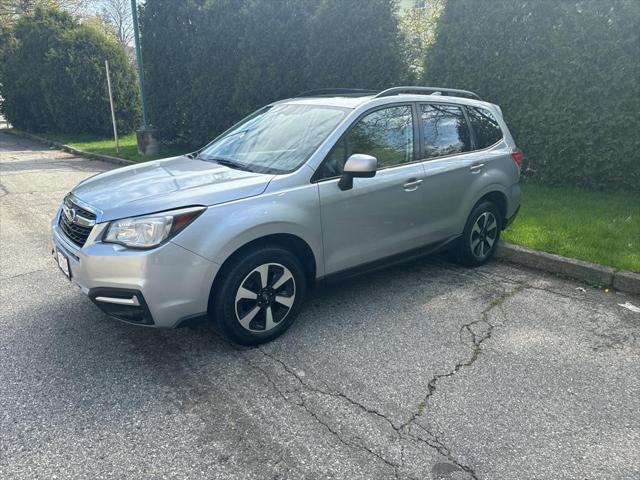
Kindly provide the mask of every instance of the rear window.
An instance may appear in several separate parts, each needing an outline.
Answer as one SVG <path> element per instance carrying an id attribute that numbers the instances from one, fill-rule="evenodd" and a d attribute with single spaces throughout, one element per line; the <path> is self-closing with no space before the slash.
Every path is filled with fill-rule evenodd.
<path id="1" fill-rule="evenodd" d="M 476 149 L 483 149 L 495 144 L 502 139 L 503 135 L 500 126 L 491 112 L 485 109 L 476 107 L 466 107 L 470 122 L 475 133 Z"/>

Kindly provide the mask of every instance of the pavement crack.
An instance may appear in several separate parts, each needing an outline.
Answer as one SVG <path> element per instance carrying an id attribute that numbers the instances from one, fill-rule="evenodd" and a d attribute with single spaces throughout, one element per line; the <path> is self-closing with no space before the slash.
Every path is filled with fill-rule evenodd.
<path id="1" fill-rule="evenodd" d="M 393 421 L 384 414 L 374 408 L 368 407 L 341 392 L 332 392 L 314 386 L 305 381 L 290 367 L 283 361 L 272 354 L 261 349 L 259 349 L 262 354 L 280 364 L 284 370 L 296 379 L 304 389 L 316 393 L 342 399 L 362 410 L 366 413 L 370 414 L 382 419 L 388 423 L 395 432 L 399 432 L 401 427 L 394 424 Z"/>
<path id="2" fill-rule="evenodd" d="M 24 276 L 32 274 L 41 272 L 46 270 L 48 269 L 43 268 L 41 269 L 34 270 L 27 272 L 25 272 L 11 276 L 3 278 L 0 279 L 0 281 L 7 281 Z"/>
<path id="3" fill-rule="evenodd" d="M 325 421 L 308 405 L 303 396 L 300 396 L 300 403 L 293 400 L 286 394 L 291 392 L 286 392 L 281 389 L 266 369 L 262 368 L 251 361 L 240 350 L 243 361 L 252 368 L 258 371 L 266 378 L 268 382 L 286 402 L 301 408 L 317 422 L 336 438 L 339 442 L 348 447 L 353 449 L 362 450 L 375 457 L 394 470 L 397 479 L 397 470 L 400 465 L 386 458 L 382 455 L 365 445 L 364 440 L 356 435 L 354 437 L 358 442 L 352 442 L 345 438 L 335 429 L 331 425 Z M 275 356 L 267 352 L 260 348 L 256 349 L 265 356 L 278 364 L 291 376 L 297 380 L 303 390 L 317 394 L 326 395 L 338 398 L 342 398 L 359 407 L 365 411 L 383 418 L 393 426 L 393 423 L 382 414 L 359 403 L 354 401 L 345 395 L 326 391 L 312 386 L 302 380 L 299 375 L 284 362 Z M 394 428 L 397 434 L 399 434 L 398 430 Z"/>
<path id="4" fill-rule="evenodd" d="M 284 361 L 260 347 L 255 350 L 277 365 L 300 386 L 300 390 L 284 391 L 268 370 L 251 361 L 245 354 L 246 350 L 238 350 L 242 358 L 249 366 L 262 374 L 268 382 L 286 402 L 301 408 L 340 442 L 349 448 L 363 450 L 393 469 L 396 480 L 407 475 L 401 471 L 405 468 L 405 449 L 403 441 L 414 442 L 425 445 L 434 450 L 461 471 L 465 472 L 472 480 L 477 480 L 478 477 L 473 468 L 460 462 L 440 438 L 423 425 L 416 422 L 426 411 L 433 396 L 436 392 L 439 381 L 456 375 L 460 370 L 472 366 L 482 354 L 482 344 L 492 336 L 494 326 L 489 319 L 491 311 L 501 307 L 510 298 L 530 287 L 528 284 L 514 282 L 515 287 L 494 299 L 480 314 L 478 318 L 463 325 L 459 329 L 460 341 L 466 345 L 470 343 L 471 352 L 468 358 L 455 364 L 452 369 L 444 373 L 435 374 L 428 383 L 426 393 L 415 412 L 402 425 L 396 425 L 388 416 L 376 409 L 363 404 L 343 393 L 331 391 L 312 385 Z M 328 396 L 342 400 L 364 412 L 382 420 L 390 426 L 398 441 L 400 452 L 399 462 L 391 460 L 367 446 L 362 438 L 356 435 L 346 438 L 328 422 L 322 419 L 307 402 L 304 395 L 300 395 L 295 400 L 290 397 L 296 391 L 304 391 L 311 394 Z M 417 433 L 418 429 L 425 433 Z"/>
<path id="5" fill-rule="evenodd" d="M 452 369 L 444 373 L 435 374 L 428 383 L 426 395 L 419 404 L 417 409 L 401 427 L 413 439 L 424 443 L 433 448 L 459 468 L 469 474 L 474 479 L 478 478 L 472 468 L 459 462 L 445 445 L 431 432 L 424 427 L 420 426 L 428 435 L 431 439 L 427 440 L 410 434 L 411 429 L 417 419 L 422 416 L 427 409 L 430 400 L 436 392 L 438 383 L 441 379 L 455 376 L 460 370 L 472 366 L 482 353 L 482 343 L 490 339 L 495 326 L 489 321 L 489 315 L 492 310 L 503 305 L 508 299 L 526 289 L 529 285 L 520 284 L 508 292 L 494 299 L 480 314 L 479 318 L 461 326 L 459 330 L 461 342 L 465 343 L 464 337 L 465 332 L 471 340 L 471 354 L 466 360 L 456 363 Z"/>

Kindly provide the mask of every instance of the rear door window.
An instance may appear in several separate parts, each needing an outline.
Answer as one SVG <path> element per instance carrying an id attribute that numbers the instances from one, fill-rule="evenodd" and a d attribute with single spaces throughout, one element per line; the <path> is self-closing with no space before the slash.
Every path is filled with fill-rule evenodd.
<path id="1" fill-rule="evenodd" d="M 471 143 L 470 132 L 463 112 L 460 106 L 437 104 L 422 104 L 420 109 L 422 122 L 425 156 L 425 158 L 434 158 L 467 152 L 471 150 Z"/>
<path id="2" fill-rule="evenodd" d="M 487 109 L 475 107 L 466 107 L 467 111 L 475 136 L 476 149 L 483 149 L 493 145 L 502 139 L 503 135 L 499 124 L 492 113 Z"/>

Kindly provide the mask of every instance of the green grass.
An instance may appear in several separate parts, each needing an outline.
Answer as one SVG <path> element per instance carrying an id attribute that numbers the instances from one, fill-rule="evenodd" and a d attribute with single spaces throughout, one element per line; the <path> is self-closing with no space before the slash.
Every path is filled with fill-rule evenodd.
<path id="1" fill-rule="evenodd" d="M 47 134 L 40 135 L 49 140 L 68 145 L 75 148 L 89 152 L 116 157 L 139 162 L 174 156 L 188 152 L 192 150 L 187 147 L 169 146 L 161 145 L 159 154 L 151 156 L 143 156 L 137 153 L 137 145 L 135 133 L 130 134 L 119 138 L 119 152 L 116 151 L 115 142 L 113 139 L 101 139 L 93 137 L 81 135 Z"/>
<path id="2" fill-rule="evenodd" d="M 640 193 L 623 192 L 603 193 L 570 188 L 555 188 L 532 185 L 524 185 L 522 191 L 521 210 L 514 223 L 502 235 L 506 241 L 534 249 L 622 269 L 640 272 Z"/>

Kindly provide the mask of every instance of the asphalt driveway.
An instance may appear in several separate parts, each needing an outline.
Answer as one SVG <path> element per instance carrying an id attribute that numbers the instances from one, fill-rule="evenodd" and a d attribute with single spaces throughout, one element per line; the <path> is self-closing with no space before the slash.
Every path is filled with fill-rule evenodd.
<path id="1" fill-rule="evenodd" d="M 59 271 L 49 253 L 49 221 L 65 193 L 79 180 L 114 166 L 75 157 L 0 132 L 0 478 L 62 478 L 387 479 L 640 479 L 640 315 L 617 305 L 628 301 L 640 307 L 640 298 L 610 292 L 497 263 L 473 271 L 436 258 L 389 269 L 315 292 L 295 325 L 282 338 L 254 350 L 228 345 L 207 328 L 160 331 L 125 325 L 103 315 Z"/>

